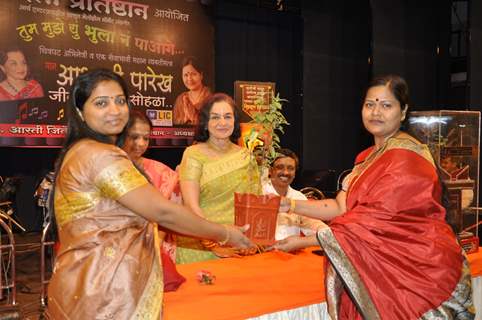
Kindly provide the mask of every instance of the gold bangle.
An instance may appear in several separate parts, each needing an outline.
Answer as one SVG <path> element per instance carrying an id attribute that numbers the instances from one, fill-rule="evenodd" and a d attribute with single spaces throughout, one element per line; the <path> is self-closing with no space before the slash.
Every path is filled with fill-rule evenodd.
<path id="1" fill-rule="evenodd" d="M 213 241 L 204 239 L 200 241 L 202 242 L 201 243 L 205 248 L 210 249 L 211 249 L 217 246 L 217 243 Z"/>
<path id="2" fill-rule="evenodd" d="M 295 199 L 291 198 L 290 199 L 290 207 L 288 213 L 294 213 L 295 211 L 296 204 Z"/>
<path id="3" fill-rule="evenodd" d="M 223 240 L 218 242 L 219 245 L 222 246 L 226 245 L 227 243 L 230 239 L 230 233 L 227 226 L 225 225 L 223 225 L 224 228 L 226 232 L 226 236 Z"/>

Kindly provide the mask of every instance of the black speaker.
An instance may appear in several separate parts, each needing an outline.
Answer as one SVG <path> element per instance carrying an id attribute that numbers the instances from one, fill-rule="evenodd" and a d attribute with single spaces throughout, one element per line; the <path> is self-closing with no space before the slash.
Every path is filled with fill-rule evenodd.
<path id="1" fill-rule="evenodd" d="M 33 231 L 37 232 L 41 231 L 43 218 L 41 211 L 36 204 L 36 200 L 34 196 L 35 192 L 41 178 L 34 176 L 22 176 L 18 185 L 15 198 L 14 214 L 13 218 L 23 226 L 28 232 Z"/>

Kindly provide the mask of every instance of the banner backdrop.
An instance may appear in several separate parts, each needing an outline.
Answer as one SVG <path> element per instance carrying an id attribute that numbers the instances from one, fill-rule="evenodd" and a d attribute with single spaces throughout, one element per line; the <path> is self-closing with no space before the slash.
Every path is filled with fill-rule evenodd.
<path id="1" fill-rule="evenodd" d="M 214 27 L 205 7 L 197 1 L 175 0 L 145 0 L 131 1 L 109 0 L 10 0 L 0 3 L 0 20 L 2 24 L 0 31 L 0 146 L 22 146 L 51 147 L 60 146 L 66 130 L 66 108 L 72 83 L 78 75 L 88 70 L 100 67 L 111 69 L 121 75 L 129 86 L 131 107 L 146 113 L 154 124 L 151 147 L 185 146 L 192 141 L 197 120 L 197 109 L 202 101 L 209 95 L 214 84 Z"/>

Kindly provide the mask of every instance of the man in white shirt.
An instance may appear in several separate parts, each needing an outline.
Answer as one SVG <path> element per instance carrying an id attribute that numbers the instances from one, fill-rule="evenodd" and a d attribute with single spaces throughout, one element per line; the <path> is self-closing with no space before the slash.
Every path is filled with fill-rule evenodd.
<path id="1" fill-rule="evenodd" d="M 295 177 L 299 162 L 298 158 L 294 152 L 288 149 L 279 149 L 277 152 L 278 156 L 273 162 L 269 171 L 269 179 L 263 182 L 263 194 L 273 194 L 297 200 L 307 200 L 307 198 L 300 192 L 290 187 Z M 281 240 L 293 235 L 298 236 L 302 233 L 306 235 L 311 235 L 315 233 L 319 223 L 317 220 L 304 217 L 296 214 L 280 213 L 279 212 L 275 237 L 276 240 Z"/>

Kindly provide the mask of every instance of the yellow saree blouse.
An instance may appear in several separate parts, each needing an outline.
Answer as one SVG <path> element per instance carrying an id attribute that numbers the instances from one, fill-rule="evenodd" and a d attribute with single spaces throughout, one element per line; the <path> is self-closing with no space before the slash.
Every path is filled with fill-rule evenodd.
<path id="1" fill-rule="evenodd" d="M 162 310 L 163 280 L 160 256 L 160 242 L 157 231 L 157 226 L 122 206 L 116 199 L 132 190 L 148 183 L 144 176 L 137 171 L 125 152 L 114 146 L 86 139 L 76 143 L 66 154 L 56 181 L 55 198 L 55 212 L 60 240 L 60 248 L 48 290 L 48 307 L 46 314 L 48 319 L 160 319 Z"/>
<path id="2" fill-rule="evenodd" d="M 199 203 L 206 219 L 217 223 L 226 224 L 234 224 L 234 193 L 250 193 L 261 194 L 261 186 L 257 164 L 246 149 L 238 149 L 233 152 L 228 154 L 221 158 L 213 159 L 207 156 L 200 151 L 198 146 L 195 145 L 187 148 L 184 153 L 180 168 L 180 181 L 195 181 L 199 183 L 200 188 Z M 198 239 L 179 237 L 177 239 L 177 263 L 188 263 L 218 258 L 208 249 L 204 248 Z"/>

